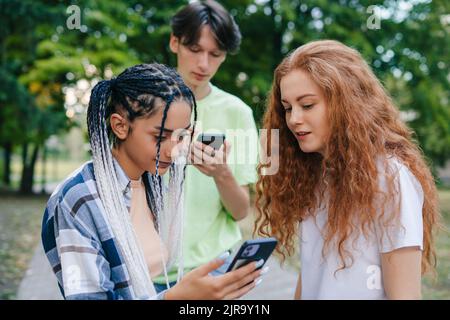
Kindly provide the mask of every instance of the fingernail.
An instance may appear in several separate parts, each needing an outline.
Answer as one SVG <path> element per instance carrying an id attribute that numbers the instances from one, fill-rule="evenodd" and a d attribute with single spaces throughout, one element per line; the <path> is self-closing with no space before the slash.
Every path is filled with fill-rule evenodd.
<path id="1" fill-rule="evenodd" d="M 256 264 L 256 268 L 257 268 L 261 267 L 264 263 L 264 259 L 260 259 Z"/>
<path id="2" fill-rule="evenodd" d="M 223 260 L 224 260 L 230 256 L 230 252 L 228 251 L 227 251 L 223 253 L 218 257 L 218 259 Z"/>
<path id="3" fill-rule="evenodd" d="M 255 281 L 255 286 L 257 286 L 261 283 L 263 279 L 261 278 L 257 278 Z"/>
<path id="4" fill-rule="evenodd" d="M 269 266 L 265 266 L 260 273 L 260 275 L 266 274 L 269 270 Z"/>

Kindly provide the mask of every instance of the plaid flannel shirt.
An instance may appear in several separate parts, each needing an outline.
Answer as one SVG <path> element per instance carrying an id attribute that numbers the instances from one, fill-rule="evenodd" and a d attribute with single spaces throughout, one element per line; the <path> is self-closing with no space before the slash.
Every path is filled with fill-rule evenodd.
<path id="1" fill-rule="evenodd" d="M 42 242 L 46 255 L 55 274 L 62 294 L 65 299 L 137 299 L 130 281 L 129 274 L 117 242 L 104 214 L 104 209 L 97 190 L 92 161 L 86 163 L 60 184 L 51 196 L 47 204 L 42 223 Z M 118 162 L 114 160 L 116 175 L 128 210 L 130 209 L 131 199 L 130 181 Z M 143 297 L 147 299 L 162 299 L 165 292 L 152 297 Z"/>

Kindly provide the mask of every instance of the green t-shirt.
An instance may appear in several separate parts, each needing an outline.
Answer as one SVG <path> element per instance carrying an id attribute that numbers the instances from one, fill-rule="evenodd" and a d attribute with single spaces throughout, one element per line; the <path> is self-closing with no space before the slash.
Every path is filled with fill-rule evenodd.
<path id="1" fill-rule="evenodd" d="M 213 178 L 205 175 L 192 165 L 188 165 L 186 169 L 185 190 L 185 205 L 186 211 L 183 241 L 185 273 L 215 258 L 226 250 L 230 249 L 241 240 L 241 234 L 238 224 L 227 211 L 220 200 L 220 195 Z M 227 162 L 238 184 L 242 186 L 255 183 L 257 176 L 256 170 L 258 149 L 258 135 L 251 108 L 238 98 L 212 85 L 212 89 L 209 95 L 197 102 L 197 109 L 198 113 L 196 131 L 210 133 L 226 133 L 226 138 L 231 144 L 231 149 Z M 169 275 L 169 281 L 175 281 L 177 268 L 173 268 Z M 163 275 L 153 280 L 157 283 L 165 283 Z"/>

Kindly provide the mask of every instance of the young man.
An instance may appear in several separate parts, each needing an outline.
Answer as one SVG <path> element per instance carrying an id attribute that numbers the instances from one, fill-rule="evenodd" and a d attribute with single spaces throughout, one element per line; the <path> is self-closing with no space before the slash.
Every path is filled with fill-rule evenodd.
<path id="1" fill-rule="evenodd" d="M 252 110 L 243 101 L 211 84 L 211 80 L 225 60 L 228 53 L 235 53 L 240 46 L 241 35 L 238 27 L 231 16 L 221 5 L 214 1 L 203 1 L 189 4 L 176 13 L 171 22 L 172 32 L 170 39 L 170 50 L 177 55 L 177 70 L 194 94 L 198 105 L 198 125 L 201 131 L 227 134 L 225 143 L 220 150 L 216 150 L 199 142 L 195 143 L 193 153 L 202 152 L 201 163 L 197 157 L 193 157 L 192 165 L 186 169 L 185 196 L 186 218 L 184 232 L 184 266 L 186 272 L 216 257 L 225 251 L 229 250 L 241 240 L 241 234 L 237 221 L 244 219 L 250 211 L 250 185 L 256 181 L 256 170 L 258 137 Z M 157 289 L 161 290 L 166 288 L 162 278 L 154 279 Z M 225 272 L 227 264 L 213 273 L 218 274 Z M 176 279 L 173 271 L 170 276 L 171 282 Z"/>

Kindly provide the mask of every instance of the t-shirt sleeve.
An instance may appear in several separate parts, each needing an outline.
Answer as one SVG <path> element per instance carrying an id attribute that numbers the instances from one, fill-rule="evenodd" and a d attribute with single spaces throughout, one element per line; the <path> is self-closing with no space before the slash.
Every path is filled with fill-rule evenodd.
<path id="1" fill-rule="evenodd" d="M 241 186 L 255 183 L 257 179 L 257 170 L 256 170 L 258 158 L 258 135 L 257 130 L 251 109 L 246 109 L 239 113 L 239 127 L 236 132 L 236 136 L 234 140 L 235 144 L 232 148 L 234 147 L 234 151 L 232 160 L 234 161 L 234 176 L 237 182 Z"/>
<path id="2" fill-rule="evenodd" d="M 399 204 L 399 217 L 394 219 L 384 218 L 390 216 L 391 212 L 387 212 L 383 217 L 376 225 L 377 236 L 379 243 L 379 249 L 381 253 L 385 253 L 393 251 L 400 248 L 407 247 L 417 246 L 423 249 L 423 220 L 422 216 L 423 204 L 423 191 L 419 182 L 406 166 L 395 161 L 393 165 L 395 177 L 394 182 L 397 186 L 397 191 L 393 202 Z"/>

